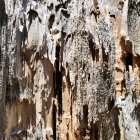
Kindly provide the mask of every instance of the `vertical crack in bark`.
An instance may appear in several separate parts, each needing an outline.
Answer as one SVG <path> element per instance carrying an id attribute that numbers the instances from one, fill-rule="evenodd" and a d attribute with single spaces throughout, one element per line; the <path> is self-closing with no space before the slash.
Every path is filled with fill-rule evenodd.
<path id="1" fill-rule="evenodd" d="M 60 53 L 60 49 L 61 49 L 59 44 L 57 44 L 56 49 L 56 58 L 55 62 L 56 74 L 55 72 L 56 80 L 55 78 L 56 85 L 55 83 L 56 87 L 55 85 L 56 89 L 56 94 L 58 101 L 58 115 L 61 116 L 62 114 L 62 77 L 61 68 Z"/>
<path id="2" fill-rule="evenodd" d="M 129 71 L 129 66 L 133 66 L 133 59 L 132 54 L 128 52 L 126 58 L 126 71 L 130 72 Z"/>
<path id="3" fill-rule="evenodd" d="M 53 140 L 56 140 L 56 106 L 54 100 L 53 102 L 53 115 L 52 113 L 53 121 Z"/>

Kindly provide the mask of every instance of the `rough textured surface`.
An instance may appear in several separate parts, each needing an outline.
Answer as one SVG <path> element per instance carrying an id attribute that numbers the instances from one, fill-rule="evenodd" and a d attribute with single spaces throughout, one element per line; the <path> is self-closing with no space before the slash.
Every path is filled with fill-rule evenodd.
<path id="1" fill-rule="evenodd" d="M 140 98 L 139 94 L 140 90 L 140 76 L 139 72 L 140 68 L 140 13 L 140 0 L 46 0 L 0 0 L 0 140 L 6 139 L 7 140 L 70 140 L 140 140 Z"/>

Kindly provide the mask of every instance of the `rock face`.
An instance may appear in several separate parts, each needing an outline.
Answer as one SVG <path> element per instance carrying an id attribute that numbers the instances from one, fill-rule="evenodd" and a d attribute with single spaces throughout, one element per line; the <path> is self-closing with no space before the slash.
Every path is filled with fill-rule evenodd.
<path id="1" fill-rule="evenodd" d="M 140 0 L 34 0 L 0 0 L 0 140 L 79 140 L 140 140 L 140 78 L 140 28 Z"/>

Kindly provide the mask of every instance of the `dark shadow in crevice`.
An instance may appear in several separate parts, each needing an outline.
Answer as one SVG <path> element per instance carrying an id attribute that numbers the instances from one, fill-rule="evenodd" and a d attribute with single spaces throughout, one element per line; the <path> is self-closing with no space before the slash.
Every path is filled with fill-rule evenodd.
<path id="1" fill-rule="evenodd" d="M 20 89 L 18 81 L 16 81 L 15 83 L 14 81 L 12 94 L 11 97 L 11 99 L 12 103 L 18 100 L 19 100 L 20 95 L 19 97 L 20 91 Z"/>
<path id="2" fill-rule="evenodd" d="M 46 7 L 51 11 L 52 10 L 53 10 L 54 5 L 53 4 L 52 2 L 49 6 Z"/>
<path id="3" fill-rule="evenodd" d="M 115 132 L 114 136 L 114 140 L 120 140 L 120 131 L 119 120 L 118 116 L 120 115 L 120 111 L 121 111 L 119 108 L 115 107 L 114 108 L 112 112 L 112 117 L 114 124 L 116 134 Z"/>
<path id="4" fill-rule="evenodd" d="M 86 103 L 83 107 L 83 123 L 87 129 L 88 126 L 88 105 Z"/>
<path id="5" fill-rule="evenodd" d="M 57 97 L 58 101 L 58 115 L 61 116 L 62 114 L 62 74 L 61 70 L 60 66 L 61 68 L 60 57 L 60 47 L 57 43 L 56 49 L 56 53 L 55 68 L 55 89 L 56 93 L 55 93 Z"/>
<path id="6" fill-rule="evenodd" d="M 53 121 L 53 140 L 56 140 L 56 106 L 53 100 L 53 109 L 52 113 Z"/>
<path id="7" fill-rule="evenodd" d="M 86 135 L 90 135 L 88 134 L 87 134 L 88 126 L 88 106 L 86 103 L 83 107 L 83 118 L 79 120 L 81 120 L 80 123 L 81 123 L 80 128 L 80 134 L 81 138 L 84 138 Z"/>
<path id="8" fill-rule="evenodd" d="M 93 120 L 90 124 L 90 139 L 93 140 L 99 140 L 99 123 L 97 121 L 94 125 L 93 122 Z"/>
<path id="9" fill-rule="evenodd" d="M 132 54 L 128 52 L 126 58 L 126 71 L 129 71 L 129 66 L 133 66 L 133 58 Z"/>
<path id="10" fill-rule="evenodd" d="M 57 12 L 61 9 L 59 8 L 67 9 L 68 5 L 71 1 L 72 0 L 68 0 L 64 2 L 62 2 L 55 7 L 55 11 Z"/>
<path id="11" fill-rule="evenodd" d="M 108 100 L 108 109 L 110 112 L 113 108 L 115 104 L 115 101 L 113 97 L 109 97 Z"/>
<path id="12" fill-rule="evenodd" d="M 29 29 L 32 23 L 32 20 L 35 20 L 36 17 L 38 17 L 38 13 L 34 10 L 29 9 L 31 10 L 29 12 L 28 10 L 29 20 Z"/>
<path id="13" fill-rule="evenodd" d="M 40 23 L 41 21 L 41 20 L 39 16 L 38 15 L 38 12 L 34 10 L 30 9 L 28 12 L 29 18 L 29 25 L 28 30 L 29 30 L 33 20 L 34 20 L 38 17 L 38 19 Z"/>
<path id="14" fill-rule="evenodd" d="M 0 27 L 5 26 L 6 26 L 8 18 L 8 17 L 5 11 L 5 1 L 4 0 L 0 0 Z"/>
<path id="15" fill-rule="evenodd" d="M 48 27 L 50 31 L 50 29 L 51 29 L 55 20 L 55 16 L 56 15 L 52 14 L 49 19 Z"/>
<path id="16" fill-rule="evenodd" d="M 96 45 L 93 41 L 93 35 L 90 33 L 89 32 L 88 41 L 89 49 L 92 56 L 93 63 L 94 62 L 98 62 L 99 60 L 99 50 L 100 49 L 96 48 Z"/>
<path id="17" fill-rule="evenodd" d="M 108 65 L 108 58 L 109 60 L 108 55 L 105 51 L 105 49 L 102 44 L 102 51 L 103 63 L 107 65 Z"/>
<path id="18" fill-rule="evenodd" d="M 67 18 L 71 17 L 70 16 L 70 15 L 67 10 L 63 9 L 61 11 L 62 15 L 66 17 Z"/>

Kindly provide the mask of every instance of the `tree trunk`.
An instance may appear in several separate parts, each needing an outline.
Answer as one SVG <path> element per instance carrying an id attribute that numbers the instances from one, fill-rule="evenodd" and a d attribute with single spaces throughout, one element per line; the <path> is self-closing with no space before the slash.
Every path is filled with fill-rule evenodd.
<path id="1" fill-rule="evenodd" d="M 34 0 L 0 0 L 0 140 L 79 140 L 140 140 L 140 78 L 140 18 L 140 4 L 139 0 Z"/>

